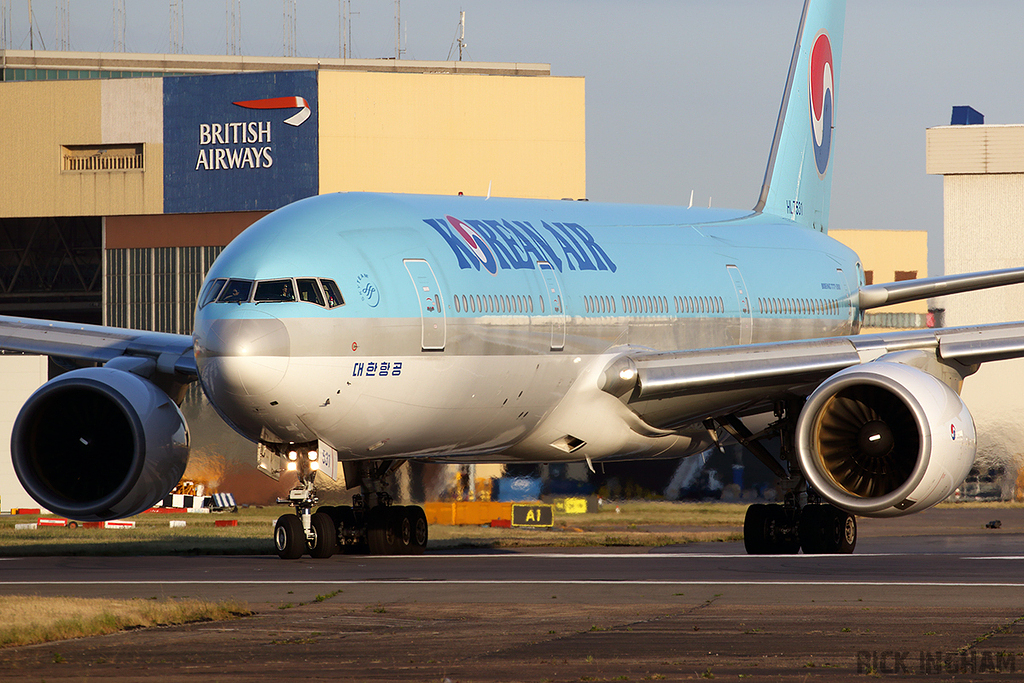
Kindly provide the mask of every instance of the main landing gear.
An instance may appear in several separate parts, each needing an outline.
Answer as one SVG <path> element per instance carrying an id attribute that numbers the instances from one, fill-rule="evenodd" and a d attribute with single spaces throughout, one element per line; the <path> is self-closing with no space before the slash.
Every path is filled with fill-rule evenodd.
<path id="1" fill-rule="evenodd" d="M 736 415 L 727 415 L 705 421 L 705 426 L 717 440 L 716 423 L 768 467 L 783 483 L 786 493 L 782 504 L 753 504 L 748 507 L 744 521 L 744 545 L 748 554 L 794 554 L 802 550 L 806 554 L 851 554 L 856 546 L 857 528 L 855 515 L 823 503 L 815 492 L 808 489 L 802 474 L 795 467 L 791 470 L 796 420 L 802 406 L 802 400 L 779 401 L 775 406 L 775 421 L 759 434 L 752 433 Z M 760 441 L 774 437 L 781 439 L 778 459 L 766 449 Z"/>
<path id="2" fill-rule="evenodd" d="M 744 522 L 744 545 L 748 554 L 794 554 L 802 549 L 805 554 L 851 554 L 856 546 L 857 528 L 855 516 L 828 504 L 807 504 L 798 510 L 795 505 L 775 504 L 755 504 L 748 507 Z"/>
<path id="3" fill-rule="evenodd" d="M 339 552 L 378 555 L 415 555 L 424 553 L 428 539 L 428 523 L 422 507 L 394 505 L 390 495 L 384 489 L 384 481 L 401 463 L 387 462 L 369 463 L 356 467 L 346 467 L 346 481 L 359 480 L 362 486 L 362 493 L 354 495 L 352 506 L 321 506 L 313 511 L 319 501 L 314 483 L 316 470 L 299 471 L 299 485 L 290 491 L 288 499 L 277 502 L 292 505 L 296 512 L 280 516 L 274 527 L 274 540 L 277 553 L 283 559 L 297 559 L 306 554 L 313 558 L 328 558 Z"/>

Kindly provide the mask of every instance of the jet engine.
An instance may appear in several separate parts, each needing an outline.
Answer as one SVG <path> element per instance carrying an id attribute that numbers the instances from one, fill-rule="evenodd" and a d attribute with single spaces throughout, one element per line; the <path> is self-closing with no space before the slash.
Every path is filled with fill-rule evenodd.
<path id="1" fill-rule="evenodd" d="M 66 517 L 84 521 L 100 521 L 135 515 L 145 510 L 169 493 L 182 477 L 188 460 L 189 434 L 185 421 L 176 404 L 149 380 L 131 373 L 109 368 L 87 368 L 66 373 L 44 384 L 30 397 L 18 415 L 13 428 L 11 450 L 15 471 L 26 491 L 45 508 Z"/>
<path id="2" fill-rule="evenodd" d="M 857 515 L 877 517 L 897 516 L 926 509 L 946 498 L 967 477 L 976 453 L 976 436 L 973 418 L 956 392 L 933 375 L 908 365 L 881 360 L 841 370 L 823 383 L 809 397 L 797 422 L 797 457 L 802 471 L 815 491 L 834 506 Z"/>

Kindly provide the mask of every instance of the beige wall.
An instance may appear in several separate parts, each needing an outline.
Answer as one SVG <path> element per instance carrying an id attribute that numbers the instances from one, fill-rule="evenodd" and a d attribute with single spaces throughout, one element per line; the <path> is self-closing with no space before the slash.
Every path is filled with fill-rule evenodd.
<path id="1" fill-rule="evenodd" d="M 584 79 L 580 78 L 426 73 L 320 72 L 320 192 L 361 191 L 486 195 L 490 183 L 492 195 L 543 198 L 582 198 L 586 196 Z M 163 111 L 162 78 L 79 81 L 0 82 L 0 217 L 161 214 L 163 210 Z M 96 145 L 121 143 L 144 144 L 145 170 L 101 171 L 62 171 L 63 145 Z"/>
<path id="2" fill-rule="evenodd" d="M 492 196 L 546 198 L 585 198 L 585 158 L 584 82 L 582 78 L 524 77 L 436 74 L 381 74 L 350 72 L 320 72 L 320 192 L 349 191 L 392 191 L 416 193 L 486 195 L 490 182 Z"/>
<path id="3" fill-rule="evenodd" d="M 0 195 L 0 217 L 58 216 L 156 213 L 162 211 L 163 150 L 162 145 L 162 81 L 158 79 L 133 79 L 124 81 L 88 81 L 16 82 L 0 84 Z M 62 171 L 62 145 L 98 145 L 116 143 L 144 143 L 145 170 L 115 171 Z"/>
<path id="4" fill-rule="evenodd" d="M 874 283 L 878 284 L 895 281 L 897 271 L 917 271 L 917 278 L 927 277 L 927 231 L 851 230 L 830 230 L 829 235 L 858 253 L 865 271 L 872 271 Z M 927 313 L 928 308 L 927 301 L 922 300 L 873 309 L 871 313 Z"/>
<path id="5" fill-rule="evenodd" d="M 3 382 L 0 386 L 0 509 L 8 511 L 12 508 L 38 508 L 39 506 L 23 488 L 14 470 L 10 449 L 11 439 L 14 423 L 23 405 L 34 391 L 48 380 L 48 362 L 46 356 L 33 356 L 1 355 L 0 360 L 0 374 L 3 378 Z"/>
<path id="6" fill-rule="evenodd" d="M 943 174 L 944 240 L 944 264 L 946 274 L 952 274 L 1024 266 L 1024 126 L 946 126 L 927 130 L 927 173 Z M 965 381 L 962 397 L 974 416 L 978 429 L 979 460 L 983 463 L 1006 464 L 1012 468 L 1024 461 L 1024 424 L 1019 417 L 1024 411 L 1024 359 L 983 364 L 977 373 Z M 946 325 L 951 326 L 1024 320 L 1024 284 L 944 297 L 938 302 L 946 311 Z"/>

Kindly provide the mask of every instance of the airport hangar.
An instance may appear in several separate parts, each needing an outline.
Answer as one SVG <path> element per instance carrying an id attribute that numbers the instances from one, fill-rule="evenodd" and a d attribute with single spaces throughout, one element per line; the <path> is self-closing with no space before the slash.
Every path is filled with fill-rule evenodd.
<path id="1" fill-rule="evenodd" d="M 191 333 L 195 301 L 203 276 L 222 248 L 246 227 L 270 211 L 305 197 L 337 190 L 509 196 L 553 199 L 586 198 L 584 78 L 552 76 L 546 64 L 86 53 L 0 50 L 0 314 L 40 317 L 178 333 Z M 0 506 L 32 506 L 14 477 L 8 450 L 12 423 L 27 396 L 58 369 L 38 359 L 5 357 L 5 388 L 0 394 Z M 858 251 L 876 282 L 927 275 L 924 232 L 832 231 Z M 867 318 L 866 327 L 924 327 L 928 310 L 919 302 L 880 310 Z M 216 446 L 251 454 L 252 447 L 214 419 L 207 424 Z M 193 390 L 184 408 L 194 432 L 202 398 Z"/>

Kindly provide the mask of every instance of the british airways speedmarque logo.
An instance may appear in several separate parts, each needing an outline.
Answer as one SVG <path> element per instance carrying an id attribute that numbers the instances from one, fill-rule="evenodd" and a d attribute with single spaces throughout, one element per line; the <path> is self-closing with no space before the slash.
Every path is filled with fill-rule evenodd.
<path id="1" fill-rule="evenodd" d="M 834 101 L 833 58 L 830 40 L 827 33 L 823 31 L 816 36 L 810 55 L 809 76 L 809 103 L 815 162 L 819 176 L 824 176 L 827 170 L 830 156 L 834 110 Z"/>
<path id="2" fill-rule="evenodd" d="M 303 97 L 295 96 L 289 96 L 233 102 L 234 105 L 244 108 L 265 110 L 270 109 L 277 109 L 300 108 L 299 112 L 284 120 L 286 124 L 297 127 L 310 117 L 311 111 L 308 103 Z"/>
<path id="3" fill-rule="evenodd" d="M 490 220 L 464 220 L 446 215 L 444 219 L 434 218 L 422 219 L 446 241 L 456 257 L 461 269 L 483 269 L 494 275 L 500 269 L 536 269 L 538 260 L 550 263 L 556 270 L 597 270 L 615 272 L 618 268 L 590 232 L 577 223 L 541 221 L 538 226 L 528 221 Z"/>

